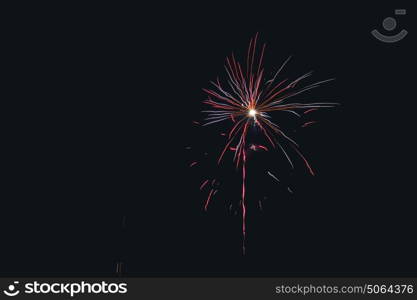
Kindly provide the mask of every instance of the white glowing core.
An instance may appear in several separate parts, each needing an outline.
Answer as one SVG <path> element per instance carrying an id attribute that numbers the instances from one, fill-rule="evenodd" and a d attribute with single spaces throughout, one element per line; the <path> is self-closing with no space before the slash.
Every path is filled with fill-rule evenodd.
<path id="1" fill-rule="evenodd" d="M 255 117 L 257 113 L 258 112 L 254 109 L 250 109 L 248 113 L 250 117 Z"/>

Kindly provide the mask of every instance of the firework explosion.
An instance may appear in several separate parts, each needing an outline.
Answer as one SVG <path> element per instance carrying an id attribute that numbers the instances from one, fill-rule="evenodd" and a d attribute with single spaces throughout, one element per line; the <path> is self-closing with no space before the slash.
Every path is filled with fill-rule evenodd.
<path id="1" fill-rule="evenodd" d="M 289 57 L 277 71 L 273 77 L 269 79 L 265 78 L 263 63 L 265 43 L 257 56 L 257 35 L 250 40 L 245 65 L 237 61 L 233 54 L 226 59 L 225 69 L 227 74 L 227 84 L 222 85 L 218 78 L 216 82 L 211 82 L 214 88 L 210 89 L 203 89 L 208 96 L 204 103 L 210 106 L 210 110 L 203 110 L 207 115 L 202 126 L 223 122 L 229 127 L 228 132 L 222 133 L 226 138 L 226 142 L 216 161 L 220 165 L 227 150 L 233 152 L 233 161 L 241 176 L 241 198 L 239 203 L 242 217 L 243 253 L 245 253 L 246 223 L 246 180 L 248 151 L 276 149 L 282 153 L 293 169 L 294 165 L 287 148 L 291 148 L 303 161 L 310 174 L 314 176 L 314 171 L 307 160 L 301 152 L 297 143 L 285 133 L 271 117 L 270 113 L 280 111 L 293 114 L 298 117 L 321 108 L 335 107 L 336 103 L 301 103 L 288 101 L 293 97 L 315 88 L 332 79 L 317 82 L 300 87 L 302 81 L 312 75 L 311 71 L 291 81 L 287 79 L 279 79 L 281 72 L 290 59 Z M 200 190 L 211 185 L 203 208 L 207 210 L 211 199 L 217 191 L 215 187 L 216 179 L 205 179 L 200 186 Z M 252 134 L 251 127 L 257 127 L 256 134 L 260 134 L 267 140 L 267 145 L 248 143 L 248 135 Z M 278 182 L 280 181 L 274 174 L 268 171 L 268 175 Z M 302 127 L 306 127 L 315 123 L 315 121 L 303 123 Z M 195 161 L 190 164 L 191 168 L 199 162 Z M 194 123 L 200 125 L 199 121 Z M 288 192 L 292 192 L 289 187 Z"/>

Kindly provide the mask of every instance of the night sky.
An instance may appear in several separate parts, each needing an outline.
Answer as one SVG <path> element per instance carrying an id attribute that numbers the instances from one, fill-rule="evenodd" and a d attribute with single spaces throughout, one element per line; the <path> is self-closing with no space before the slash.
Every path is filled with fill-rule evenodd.
<path id="1" fill-rule="evenodd" d="M 416 275 L 417 265 L 415 240 L 416 216 L 414 173 L 414 78 L 411 65 L 412 34 L 397 44 L 384 44 L 374 39 L 369 32 L 377 27 L 382 33 L 382 20 L 399 7 L 334 6 L 269 5 L 254 3 L 252 7 L 215 5 L 208 2 L 190 6 L 132 7 L 49 7 L 53 15 L 40 7 L 17 8 L 6 28 L 10 61 L 14 66 L 9 73 L 13 93 L 3 99 L 8 107 L 4 111 L 5 177 L 1 210 L 2 246 L 1 275 L 116 276 L 116 262 L 123 261 L 123 276 L 203 276 Z M 249 164 L 248 186 L 247 253 L 242 257 L 241 217 L 228 213 L 227 200 L 239 198 L 239 186 L 230 161 L 219 175 L 227 183 L 213 200 L 208 212 L 203 211 L 205 196 L 198 189 L 203 177 L 210 169 L 188 168 L 199 148 L 217 154 L 223 144 L 216 126 L 197 132 L 191 121 L 200 119 L 208 81 L 224 76 L 224 59 L 233 52 L 238 56 L 243 55 L 256 31 L 267 45 L 265 66 L 268 71 L 276 70 L 289 55 L 294 56 L 283 73 L 292 79 L 314 69 L 313 80 L 336 79 L 306 95 L 305 100 L 339 102 L 340 107 L 324 109 L 309 118 L 320 122 L 300 130 L 300 123 L 292 118 L 282 119 L 318 174 L 312 178 L 299 159 L 293 172 L 278 151 L 276 157 L 257 155 Z M 259 173 L 260 165 L 273 167 L 291 187 L 294 194 Z M 411 29 L 411 16 L 397 16 L 398 28 Z M 261 213 L 257 206 L 258 198 L 268 195 Z"/>

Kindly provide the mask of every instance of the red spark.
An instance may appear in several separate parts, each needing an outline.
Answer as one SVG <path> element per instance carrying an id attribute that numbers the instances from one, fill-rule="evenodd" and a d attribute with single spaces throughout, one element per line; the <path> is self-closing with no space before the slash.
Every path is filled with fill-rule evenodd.
<path id="1" fill-rule="evenodd" d="M 309 113 L 318 110 L 315 108 L 311 108 L 313 109 L 309 109 L 305 111 L 304 110 L 304 114 L 308 114 Z"/>
<path id="2" fill-rule="evenodd" d="M 210 200 L 213 194 L 214 189 L 211 189 L 207 198 L 204 208 L 205 211 L 207 211 L 208 206 L 210 202 Z"/>
<path id="3" fill-rule="evenodd" d="M 311 125 L 317 123 L 316 121 L 310 121 L 305 123 L 300 127 L 304 127 L 303 128 Z"/>
<path id="4" fill-rule="evenodd" d="M 200 190 L 202 190 L 208 182 L 209 180 L 208 179 L 204 181 L 200 186 Z"/>

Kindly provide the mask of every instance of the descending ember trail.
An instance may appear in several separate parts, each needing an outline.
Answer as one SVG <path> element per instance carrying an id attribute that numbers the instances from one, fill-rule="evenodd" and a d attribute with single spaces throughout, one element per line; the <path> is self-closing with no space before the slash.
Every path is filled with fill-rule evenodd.
<path id="1" fill-rule="evenodd" d="M 289 99 L 315 88 L 332 79 L 317 82 L 301 86 L 301 82 L 312 75 L 311 71 L 293 80 L 285 79 L 278 80 L 285 65 L 289 62 L 290 57 L 283 63 L 272 78 L 267 80 L 264 74 L 263 61 L 265 49 L 265 43 L 261 48 L 260 54 L 256 55 L 258 34 L 250 40 L 245 66 L 236 60 L 233 54 L 226 59 L 225 69 L 227 74 L 227 85 L 221 83 L 218 78 L 215 82 L 211 82 L 214 88 L 204 90 L 209 97 L 203 102 L 212 108 L 204 111 L 207 115 L 201 127 L 221 122 L 227 122 L 227 125 L 231 124 L 228 131 L 221 134 L 227 138 L 224 148 L 220 153 L 217 162 L 221 163 L 227 150 L 234 152 L 233 158 L 236 168 L 241 170 L 241 197 L 240 204 L 242 217 L 243 253 L 245 253 L 246 223 L 246 179 L 248 152 L 260 150 L 269 151 L 269 147 L 277 149 L 283 153 L 293 169 L 294 165 L 287 148 L 292 149 L 301 158 L 310 174 L 314 176 L 314 171 L 300 150 L 298 144 L 283 131 L 278 124 L 274 122 L 270 115 L 271 112 L 279 111 L 293 114 L 298 117 L 321 108 L 334 107 L 337 103 L 316 102 L 312 103 L 290 102 Z M 249 128 L 255 126 L 270 146 L 248 143 L 248 135 L 253 133 Z M 213 195 L 217 192 L 213 179 L 204 207 L 206 211 Z M 202 182 L 200 189 L 210 185 L 208 178 Z M 302 127 L 306 127 L 315 123 L 315 121 L 305 122 Z M 268 171 L 268 175 L 278 182 L 278 178 Z M 198 162 L 192 162 L 189 166 L 194 166 Z M 194 121 L 196 125 L 200 124 Z"/>

